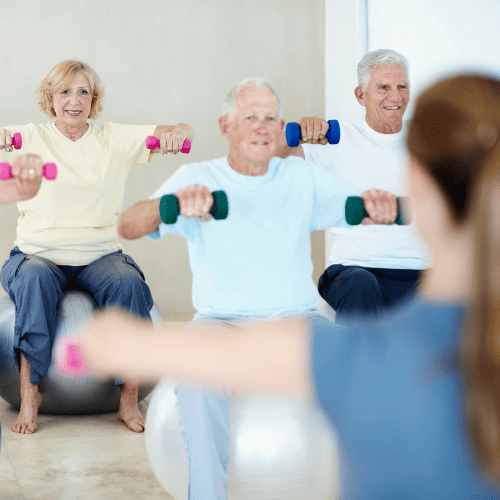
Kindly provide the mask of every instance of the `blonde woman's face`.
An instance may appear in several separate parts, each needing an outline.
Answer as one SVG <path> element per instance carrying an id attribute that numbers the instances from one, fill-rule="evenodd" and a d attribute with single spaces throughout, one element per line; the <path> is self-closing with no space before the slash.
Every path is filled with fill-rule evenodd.
<path id="1" fill-rule="evenodd" d="M 53 95 L 53 105 L 58 124 L 66 126 L 70 128 L 76 128 L 85 124 L 90 114 L 92 101 L 92 97 L 89 82 L 86 76 L 79 72 L 75 77 L 70 87 L 61 91 Z"/>

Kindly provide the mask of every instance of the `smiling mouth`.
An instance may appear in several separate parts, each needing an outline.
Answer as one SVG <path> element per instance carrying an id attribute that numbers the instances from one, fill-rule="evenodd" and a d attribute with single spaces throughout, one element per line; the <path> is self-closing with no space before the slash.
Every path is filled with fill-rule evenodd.
<path id="1" fill-rule="evenodd" d="M 385 107 L 384 108 L 384 109 L 391 110 L 396 110 L 401 108 L 398 106 L 387 106 Z"/>
<path id="2" fill-rule="evenodd" d="M 268 142 L 262 141 L 254 141 L 256 142 L 252 142 L 252 144 L 257 145 L 268 145 Z"/>
<path id="3" fill-rule="evenodd" d="M 71 116 L 77 116 L 82 112 L 80 111 L 74 111 L 66 110 L 66 114 L 67 113 Z"/>

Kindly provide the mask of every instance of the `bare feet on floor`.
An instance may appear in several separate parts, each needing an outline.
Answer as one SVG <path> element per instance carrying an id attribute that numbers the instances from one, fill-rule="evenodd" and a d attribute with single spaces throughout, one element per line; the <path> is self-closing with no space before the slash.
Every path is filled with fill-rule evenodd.
<path id="1" fill-rule="evenodd" d="M 136 432 L 143 432 L 145 427 L 145 418 L 140 411 L 138 404 L 138 382 L 129 382 L 122 384 L 120 403 L 118 413 L 118 420 L 123 422 L 132 430 Z"/>
<path id="2" fill-rule="evenodd" d="M 42 398 L 39 392 L 37 385 L 32 384 L 22 391 L 20 412 L 16 421 L 11 427 L 12 432 L 23 434 L 32 434 L 37 430 L 38 426 L 37 418 L 38 414 L 38 409 L 42 402 Z"/>

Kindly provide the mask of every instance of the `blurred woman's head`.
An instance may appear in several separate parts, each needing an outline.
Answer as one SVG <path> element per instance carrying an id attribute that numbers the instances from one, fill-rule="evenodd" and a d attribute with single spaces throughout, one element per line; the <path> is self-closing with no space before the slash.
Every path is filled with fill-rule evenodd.
<path id="1" fill-rule="evenodd" d="M 408 133 L 407 144 L 410 155 L 408 186 L 413 201 L 416 225 L 430 247 L 445 253 L 446 249 L 438 244 L 440 238 L 446 242 L 449 235 L 466 234 L 470 241 L 470 254 L 464 246 L 462 259 L 453 265 L 471 267 L 470 294 L 470 307 L 463 337 L 460 362 L 465 389 L 466 412 L 470 437 L 479 460 L 485 471 L 492 478 L 500 483 L 500 80 L 478 75 L 460 75 L 439 81 L 419 96 Z"/>
<path id="2" fill-rule="evenodd" d="M 471 214 L 473 200 L 483 188 L 481 182 L 494 175 L 500 169 L 500 81 L 477 75 L 468 76 L 461 75 L 439 81 L 419 96 L 407 138 L 407 146 L 412 159 L 412 169 L 418 164 L 429 174 L 444 197 L 448 213 L 452 221 L 458 225 L 464 222 Z"/>

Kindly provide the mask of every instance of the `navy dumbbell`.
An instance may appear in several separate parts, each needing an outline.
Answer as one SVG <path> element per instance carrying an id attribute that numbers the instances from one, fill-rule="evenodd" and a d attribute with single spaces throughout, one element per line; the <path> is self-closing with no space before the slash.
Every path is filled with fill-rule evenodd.
<path id="1" fill-rule="evenodd" d="M 302 138 L 301 135 L 300 125 L 296 122 L 289 122 L 286 127 L 286 139 L 288 146 L 292 147 L 296 147 L 299 145 Z M 325 135 L 325 136 L 330 144 L 338 144 L 340 140 L 340 128 L 338 120 L 328 120 L 329 128 Z"/>
<path id="2" fill-rule="evenodd" d="M 160 200 L 159 208 L 161 220 L 166 224 L 172 224 L 176 222 L 180 212 L 180 209 L 177 197 L 172 194 L 164 195 Z M 228 201 L 226 193 L 223 191 L 214 191 L 212 194 L 214 201 L 209 213 L 213 216 L 213 218 L 218 220 L 227 218 L 228 212 Z"/>
<path id="3" fill-rule="evenodd" d="M 349 225 L 359 225 L 365 217 L 370 217 L 364 206 L 362 198 L 353 196 L 347 198 L 345 206 L 345 214 L 346 220 Z M 408 210 L 409 198 L 407 197 L 397 197 L 397 216 L 395 222 L 398 225 L 407 225 L 411 223 L 411 217 Z"/>

